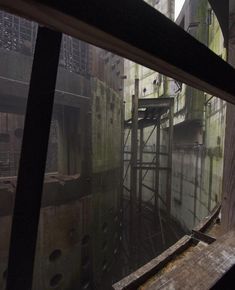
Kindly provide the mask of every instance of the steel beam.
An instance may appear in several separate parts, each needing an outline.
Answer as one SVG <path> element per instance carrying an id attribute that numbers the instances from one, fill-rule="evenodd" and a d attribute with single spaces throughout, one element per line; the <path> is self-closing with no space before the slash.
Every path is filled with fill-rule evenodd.
<path id="1" fill-rule="evenodd" d="M 159 208 L 158 198 L 159 194 L 159 181 L 160 173 L 159 175 L 160 161 L 160 136 L 161 138 L 160 131 L 160 118 L 157 122 L 156 135 L 156 141 L 155 164 L 155 177 L 154 184 L 155 182 L 154 191 L 155 189 L 154 198 L 154 210 L 155 218 L 158 214 Z"/>
<path id="2" fill-rule="evenodd" d="M 139 201 L 138 206 L 139 204 L 139 216 L 141 216 L 140 214 L 142 211 L 142 182 L 143 174 L 142 170 L 143 158 L 144 140 L 144 134 L 142 126 L 140 129 L 140 142 L 139 149 L 139 162 L 138 160 L 139 168 L 139 195 L 138 197 Z"/>
<path id="3" fill-rule="evenodd" d="M 137 170 L 138 148 L 138 109 L 139 87 L 139 79 L 135 79 L 135 93 L 132 98 L 132 117 L 131 140 L 131 158 L 130 163 L 131 167 L 130 176 L 130 238 L 131 254 L 132 262 L 135 268 L 137 256 L 136 246 L 137 242 L 136 228 L 137 224 Z"/>
<path id="4" fill-rule="evenodd" d="M 144 98 L 139 100 L 139 108 L 168 108 L 171 104 L 171 100 L 168 96 L 168 98 Z"/>
<path id="5" fill-rule="evenodd" d="M 168 140 L 168 166 L 167 177 L 166 196 L 167 212 L 170 217 L 171 211 L 171 205 L 172 187 L 172 155 L 173 137 L 173 130 L 174 124 L 173 126 L 174 118 L 174 98 L 170 99 L 169 114 L 168 113 L 169 123 L 169 128 L 168 135 L 169 133 Z"/>

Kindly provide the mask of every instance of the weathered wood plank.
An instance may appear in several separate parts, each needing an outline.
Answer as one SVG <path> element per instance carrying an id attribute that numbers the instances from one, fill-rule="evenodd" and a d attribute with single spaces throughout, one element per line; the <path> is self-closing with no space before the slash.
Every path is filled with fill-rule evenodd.
<path id="1" fill-rule="evenodd" d="M 214 209 L 210 215 L 201 220 L 201 221 L 194 229 L 195 231 L 199 231 L 204 232 L 213 224 L 219 215 L 219 214 L 221 210 L 221 205 L 218 206 Z"/>
<path id="2" fill-rule="evenodd" d="M 135 289 L 144 283 L 154 275 L 161 269 L 171 260 L 176 256 L 181 253 L 191 245 L 191 237 L 186 235 L 175 244 L 160 255 L 133 273 L 126 277 L 124 279 L 113 285 L 114 290 Z"/>
<path id="3" fill-rule="evenodd" d="M 65 1 L 49 0 L 40 0 L 36 1 L 30 0 L 0 0 L 0 7 L 4 9 L 34 20 L 51 27 L 116 53 L 164 74 L 172 77 L 192 86 L 210 93 L 235 104 L 235 84 L 234 86 L 235 70 L 215 54 L 167 18 L 141 0 L 136 0 L 134 4 L 132 0 L 121 0 L 117 1 L 103 0 L 96 1 L 94 0 L 69 0 Z"/>
<path id="4" fill-rule="evenodd" d="M 161 290 L 167 289 L 184 290 L 188 289 L 190 290 L 194 289 L 207 290 L 211 288 L 218 280 L 222 278 L 225 273 L 235 264 L 235 232 L 231 231 L 223 236 L 212 244 L 196 255 L 194 255 L 189 259 L 181 264 L 181 266 L 176 268 L 169 272 L 165 274 L 154 279 L 144 287 L 140 289 L 154 290 L 162 289 Z"/>
<path id="5" fill-rule="evenodd" d="M 206 234 L 199 231 L 192 230 L 192 237 L 198 241 L 201 241 L 208 244 L 211 244 L 217 240 L 215 238 L 211 236 Z"/>
<path id="6" fill-rule="evenodd" d="M 157 257 L 133 273 L 114 285 L 114 289 L 118 290 L 125 289 L 135 289 L 146 282 L 147 280 L 151 278 L 171 262 L 173 263 L 175 257 L 185 252 L 187 255 L 187 251 L 193 242 L 193 234 L 190 236 L 185 236 L 175 244 L 167 250 Z M 206 231 L 211 224 L 213 224 L 218 216 L 221 207 L 219 205 L 212 213 L 211 215 L 202 220 L 200 224 L 196 227 L 195 227 L 194 231 L 202 231 L 200 232 Z M 212 242 L 213 238 L 209 239 L 209 241 Z"/>

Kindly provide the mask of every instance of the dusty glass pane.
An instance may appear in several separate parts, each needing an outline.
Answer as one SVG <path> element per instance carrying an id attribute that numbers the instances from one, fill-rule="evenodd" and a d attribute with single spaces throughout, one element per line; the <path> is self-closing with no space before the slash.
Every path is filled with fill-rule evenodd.
<path id="1" fill-rule="evenodd" d="M 0 103 L 0 288 L 5 290 L 8 260 L 8 254 L 10 239 L 10 234 L 15 193 L 21 147 L 24 125 L 24 119 L 32 64 L 36 33 L 37 33 L 37 24 L 35 23 L 2 11 L 0 11 Z"/>
<path id="2" fill-rule="evenodd" d="M 227 55 L 226 48 L 226 41 L 223 33 L 218 19 L 215 12 L 211 6 L 209 1 L 207 0 L 200 1 L 198 0 L 192 2 L 187 0 L 185 1 L 176 0 L 175 3 L 177 9 L 175 17 L 175 23 L 181 27 L 192 36 L 209 48 L 215 53 L 225 60 Z"/>
<path id="3" fill-rule="evenodd" d="M 62 42 L 48 152 L 34 273 L 34 290 L 49 289 L 110 289 L 111 285 L 155 257 L 179 239 L 184 233 L 189 232 L 221 202 L 226 103 L 216 98 L 133 62 L 64 34 Z M 2 101 L 0 119 L 1 179 L 3 206 L 1 210 L 2 231 L 9 231 L 5 224 L 10 226 L 12 202 L 19 157 L 24 117 L 25 98 L 20 99 L 19 106 L 15 106 L 16 102 L 8 103 L 13 97 L 19 100 L 19 95 L 7 97 L 18 86 L 24 87 L 26 97 L 37 25 L 3 12 L 1 30 L 1 63 L 7 67 L 2 72 L 0 82 L 8 84 L 7 93 L 0 96 Z M 201 41 L 208 44 L 216 53 L 225 57 L 222 34 L 218 27 L 205 24 L 205 14 L 192 14 L 196 17 L 188 27 L 185 22 L 190 9 L 178 23 L 186 30 Z M 173 20 L 175 8 L 174 1 L 160 1 L 147 2 Z M 0 269 L 3 276 L 0 280 L 3 286 L 7 261 L 8 239 L 2 239 Z M 133 95 L 137 94 L 138 89 L 138 132 L 133 138 Z M 135 163 L 131 164 L 134 146 L 137 152 Z M 1 232 L 1 236 L 8 237 L 10 232 Z M 213 41 L 216 34 L 218 42 Z M 132 177 L 137 175 L 134 183 Z"/>

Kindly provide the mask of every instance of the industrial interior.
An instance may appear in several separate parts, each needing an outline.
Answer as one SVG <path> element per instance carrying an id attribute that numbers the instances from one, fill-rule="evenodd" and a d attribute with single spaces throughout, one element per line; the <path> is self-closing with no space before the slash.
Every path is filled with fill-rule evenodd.
<path id="1" fill-rule="evenodd" d="M 176 9 L 178 0 L 121 0 L 116 3 L 107 0 L 95 1 L 0 0 L 0 248 L 0 290 L 60 290 L 189 289 L 232 289 L 235 260 L 234 204 L 235 108 L 234 66 L 235 60 L 235 0 L 182 0 L 179 15 Z"/>

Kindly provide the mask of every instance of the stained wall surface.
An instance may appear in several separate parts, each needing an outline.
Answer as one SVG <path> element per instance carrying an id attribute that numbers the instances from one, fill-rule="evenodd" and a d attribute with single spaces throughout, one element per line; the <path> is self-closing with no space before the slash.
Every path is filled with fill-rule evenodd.
<path id="1" fill-rule="evenodd" d="M 121 122 L 123 101 L 122 92 L 123 59 L 117 56 L 68 36 L 64 35 L 62 43 L 55 96 L 55 100 L 49 145 L 38 236 L 33 286 L 33 290 L 52 289 L 70 290 L 77 289 L 102 289 L 102 283 L 110 273 L 120 251 L 121 231 L 120 211 L 121 173 L 122 158 L 121 154 L 122 126 Z M 0 12 L 0 138 L 0 275 L 0 289 L 5 289 L 11 225 L 17 174 L 21 145 L 25 111 L 37 29 L 37 24 L 4 12 Z"/>
<path id="2" fill-rule="evenodd" d="M 125 98 L 126 104 L 125 119 L 128 120 L 131 116 L 131 97 L 134 93 L 134 78 L 140 78 L 139 98 L 153 98 L 170 97 L 174 98 L 174 126 L 172 160 L 172 178 L 171 215 L 186 231 L 190 230 L 204 217 L 208 215 L 221 200 L 222 190 L 223 159 L 226 111 L 226 102 L 190 87 L 182 83 L 164 76 L 131 62 L 125 61 L 124 65 L 126 78 L 125 83 Z M 222 33 L 217 19 L 207 0 L 188 1 L 186 0 L 181 12 L 176 21 L 179 26 L 205 45 L 211 49 L 222 58 L 226 60 L 226 51 Z M 161 124 L 161 151 L 167 152 L 168 125 L 163 116 Z M 160 194 L 164 199 L 166 192 L 166 178 L 163 173 L 160 177 Z M 156 147 L 156 138 L 154 133 L 146 145 L 146 150 L 154 151 Z M 155 178 L 153 173 L 149 172 L 146 176 L 145 181 L 148 186 L 153 188 Z M 151 203 L 152 192 L 145 188 L 143 191 L 143 200 L 147 201 Z M 151 132 L 152 128 L 146 129 L 144 139 L 147 140 Z M 167 9 L 162 11 L 167 16 L 171 18 L 171 14 L 166 13 Z M 160 205 L 163 211 L 167 209 L 160 201 Z M 130 143 L 127 142 L 126 151 L 130 150 Z M 160 6 L 155 6 L 151 3 L 155 8 L 163 7 L 158 0 Z M 152 162 L 152 159 L 146 157 L 147 162 Z M 127 177 L 126 184 L 130 185 L 130 181 Z M 162 157 L 162 165 L 166 164 Z M 163 1 L 166 6 L 168 1 Z M 126 137 L 129 131 L 126 130 Z M 124 159 L 128 158 L 127 154 Z"/>

